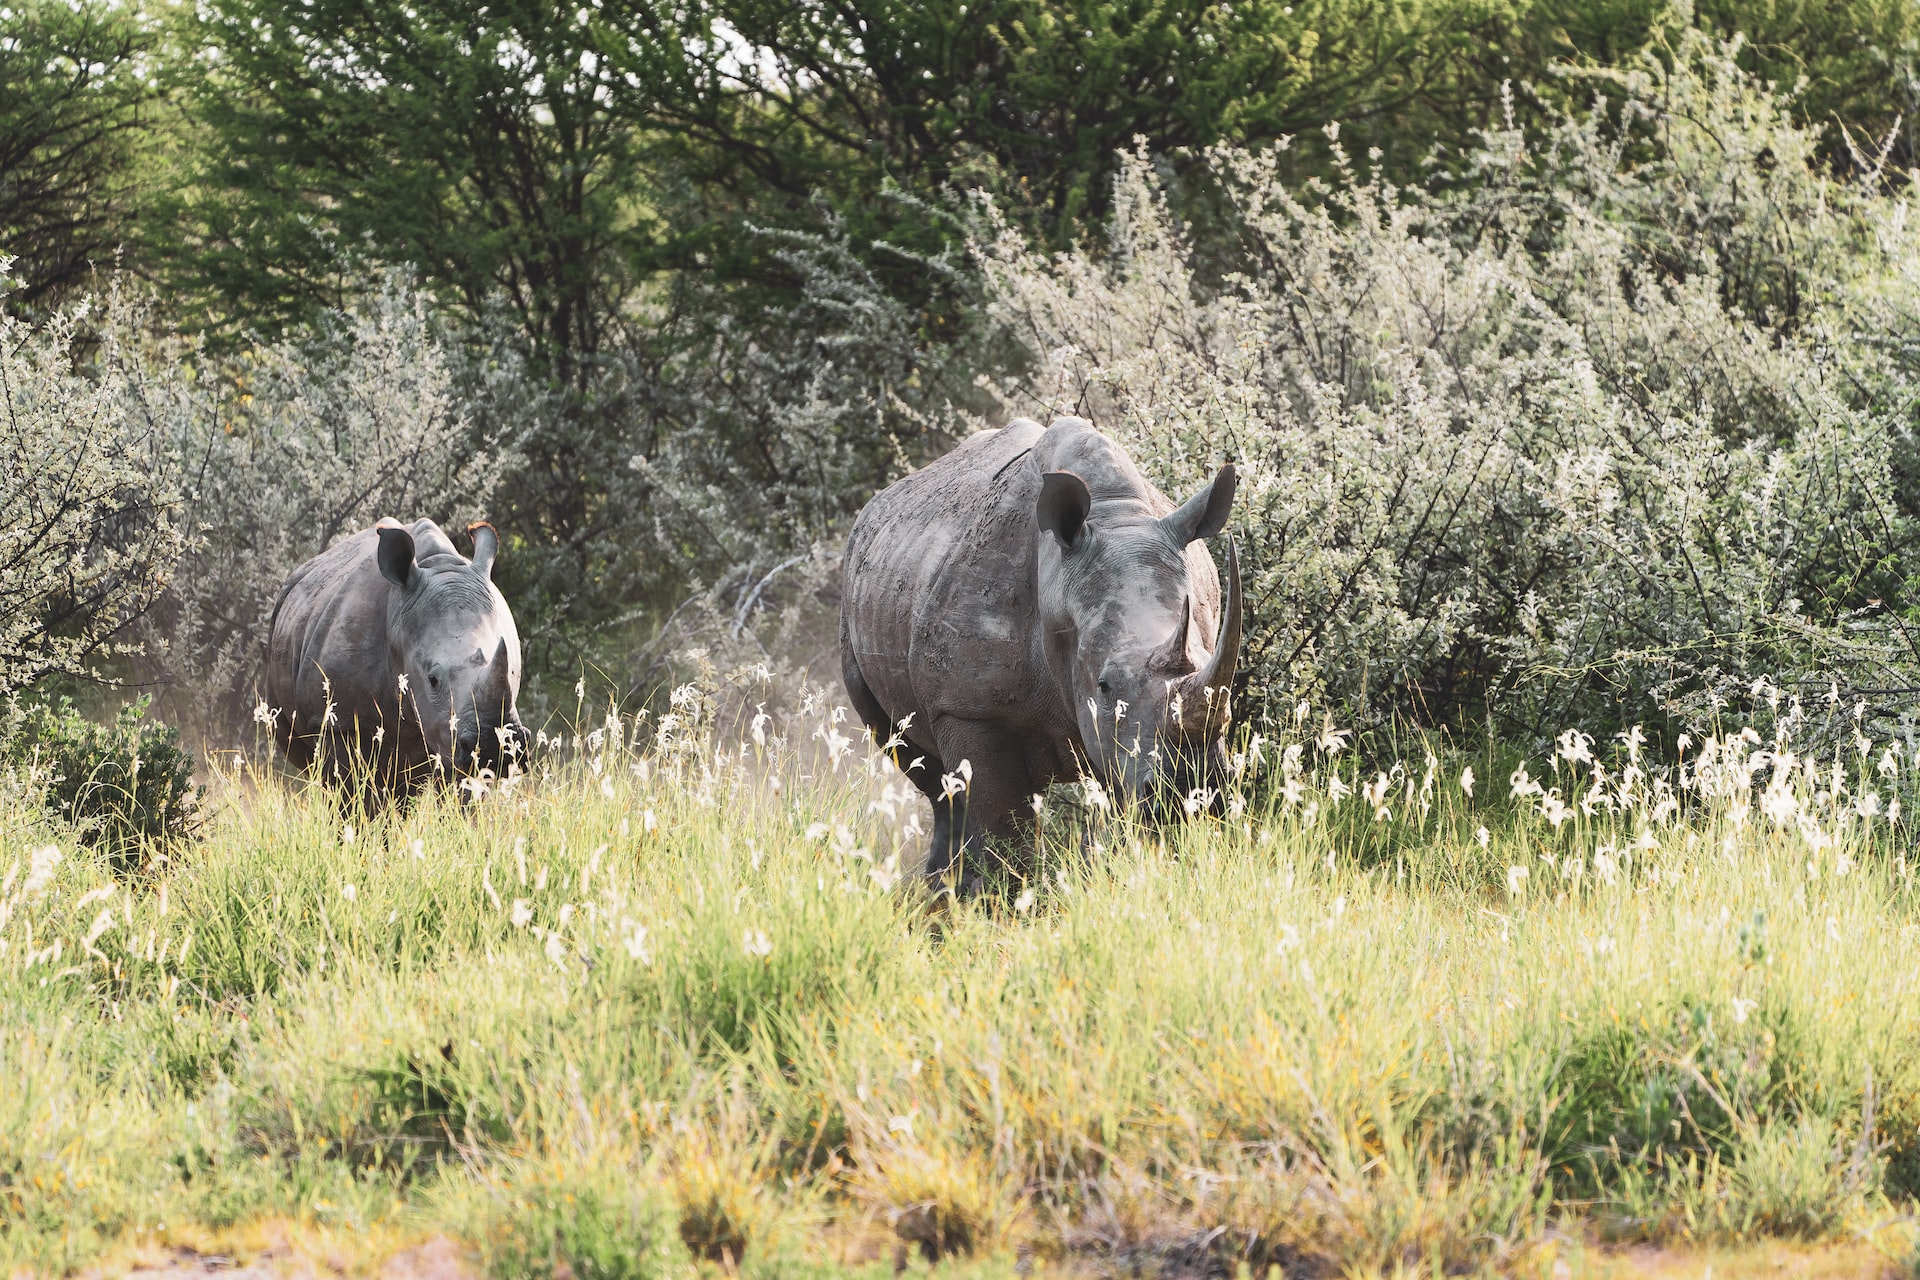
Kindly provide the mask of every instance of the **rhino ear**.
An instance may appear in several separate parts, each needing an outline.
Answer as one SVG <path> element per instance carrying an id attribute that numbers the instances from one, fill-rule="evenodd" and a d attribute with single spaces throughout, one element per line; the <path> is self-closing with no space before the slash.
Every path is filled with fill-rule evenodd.
<path id="1" fill-rule="evenodd" d="M 490 580 L 491 570 L 497 552 L 498 536 L 492 525 L 484 521 L 469 524 L 467 531 L 473 543 L 472 566 L 482 576 Z"/>
<path id="2" fill-rule="evenodd" d="M 394 525 L 383 525 L 378 528 L 377 564 L 383 577 L 396 586 L 407 588 L 415 573 L 415 546 L 411 534 L 404 528 Z"/>
<path id="3" fill-rule="evenodd" d="M 1161 521 L 1162 525 L 1180 546 L 1184 546 L 1196 540 L 1213 536 L 1225 527 L 1237 486 L 1237 473 L 1232 463 L 1224 464 L 1210 484 Z"/>
<path id="4" fill-rule="evenodd" d="M 1082 479 L 1071 472 L 1053 471 L 1044 474 L 1036 509 L 1037 524 L 1041 530 L 1052 532 L 1064 549 L 1071 549 L 1079 538 L 1091 507 L 1090 492 Z"/>

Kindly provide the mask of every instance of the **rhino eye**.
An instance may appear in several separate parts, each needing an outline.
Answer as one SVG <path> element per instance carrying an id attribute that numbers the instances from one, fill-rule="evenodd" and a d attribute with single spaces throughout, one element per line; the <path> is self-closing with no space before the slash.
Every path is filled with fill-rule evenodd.
<path id="1" fill-rule="evenodd" d="M 1098 688 L 1101 694 L 1110 696 L 1112 691 L 1109 682 L 1104 679 L 1098 680 Z"/>
<path id="2" fill-rule="evenodd" d="M 429 673 L 429 684 L 431 689 L 437 691 L 440 686 L 440 678 L 437 673 Z"/>

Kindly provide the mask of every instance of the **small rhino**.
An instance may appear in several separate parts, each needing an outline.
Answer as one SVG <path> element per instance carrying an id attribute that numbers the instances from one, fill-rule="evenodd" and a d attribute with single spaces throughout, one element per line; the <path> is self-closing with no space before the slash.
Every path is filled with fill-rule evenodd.
<path id="1" fill-rule="evenodd" d="M 1081 418 L 1060 418 L 1044 429 L 1028 418 L 971 437 L 949 454 L 882 491 L 858 515 L 846 551 L 841 616 L 842 673 L 851 704 L 878 741 L 905 740 L 893 758 L 933 804 L 934 825 L 924 874 L 974 885 L 983 867 L 969 864 L 985 837 L 1011 837 L 1036 792 L 1091 769 L 1114 793 L 1142 799 L 1171 772 L 1176 755 L 1218 756 L 1228 720 L 1228 693 L 1240 651 L 1242 604 L 1237 552 L 1229 538 L 1226 607 L 1213 561 L 1200 541 L 1225 528 L 1237 477 L 1230 463 L 1185 504 L 1177 507 L 1142 477 L 1123 449 Z"/>
<path id="2" fill-rule="evenodd" d="M 470 776 L 487 769 L 502 776 L 511 760 L 525 761 L 528 735 L 516 712 L 522 653 L 511 610 L 490 577 L 498 546 L 497 532 L 486 522 L 469 526 L 474 558 L 463 558 L 436 523 L 422 518 L 408 527 L 388 518 L 344 539 L 295 569 L 281 590 L 270 622 L 266 683 L 276 739 L 292 763 L 303 768 L 320 762 L 324 776 L 339 783 L 355 779 L 362 764 L 373 771 L 366 779 L 377 792 L 405 794 L 434 778 Z"/>

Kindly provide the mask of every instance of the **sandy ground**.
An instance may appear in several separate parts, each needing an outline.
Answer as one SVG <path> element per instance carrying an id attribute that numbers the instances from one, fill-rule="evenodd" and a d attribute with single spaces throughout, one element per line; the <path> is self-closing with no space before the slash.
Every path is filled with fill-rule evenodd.
<path id="1" fill-rule="evenodd" d="M 140 1246 L 83 1273 L 83 1280 L 193 1280 L 214 1276 L 227 1280 L 483 1280 L 483 1273 L 462 1247 L 443 1234 L 415 1240 L 380 1240 L 320 1232 L 286 1223 L 264 1223 L 231 1240 L 203 1239 L 196 1248 L 180 1244 Z M 1916 1270 L 1868 1240 L 1820 1244 L 1773 1242 L 1709 1249 L 1641 1245 L 1621 1248 L 1574 1245 L 1515 1274 L 1547 1280 L 1904 1280 Z M 1115 1271 L 1082 1264 L 1057 1273 L 1083 1280 Z M 1129 1280 L 1156 1280 L 1128 1266 Z M 1182 1268 L 1179 1280 L 1203 1280 Z M 936 1267 L 934 1275 L 968 1269 Z M 913 1271 L 926 1275 L 917 1258 Z"/>

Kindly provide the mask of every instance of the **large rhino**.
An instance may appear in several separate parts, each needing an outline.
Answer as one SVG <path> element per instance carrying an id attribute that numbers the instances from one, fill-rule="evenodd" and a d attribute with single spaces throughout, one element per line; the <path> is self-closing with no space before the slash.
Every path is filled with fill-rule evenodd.
<path id="1" fill-rule="evenodd" d="M 522 653 L 511 611 L 490 576 L 498 545 L 497 532 L 485 522 L 469 526 L 474 558 L 465 559 L 435 522 L 423 518 L 407 528 L 388 518 L 333 545 L 295 570 L 281 590 L 270 625 L 266 686 L 278 743 L 297 766 L 308 767 L 318 759 L 325 775 L 339 782 L 361 776 L 377 791 L 405 794 L 431 778 L 473 775 L 486 768 L 500 776 L 512 758 L 524 760 L 527 733 L 516 712 Z"/>
<path id="2" fill-rule="evenodd" d="M 1025 418 L 981 434 L 875 496 L 855 521 L 845 558 L 841 643 L 843 676 L 852 706 L 882 743 L 898 730 L 906 745 L 893 758 L 933 803 L 934 824 L 925 873 L 973 882 L 982 836 L 1009 837 L 1034 794 L 1089 767 L 1121 796 L 1145 796 L 1177 756 L 1217 752 L 1228 714 L 1227 693 L 1239 653 L 1242 609 L 1237 554 L 1229 539 L 1226 609 L 1214 563 L 1201 542 L 1226 524 L 1237 481 L 1231 464 L 1178 509 L 1141 476 L 1122 448 L 1079 418 L 1061 418 L 1045 429 Z"/>

